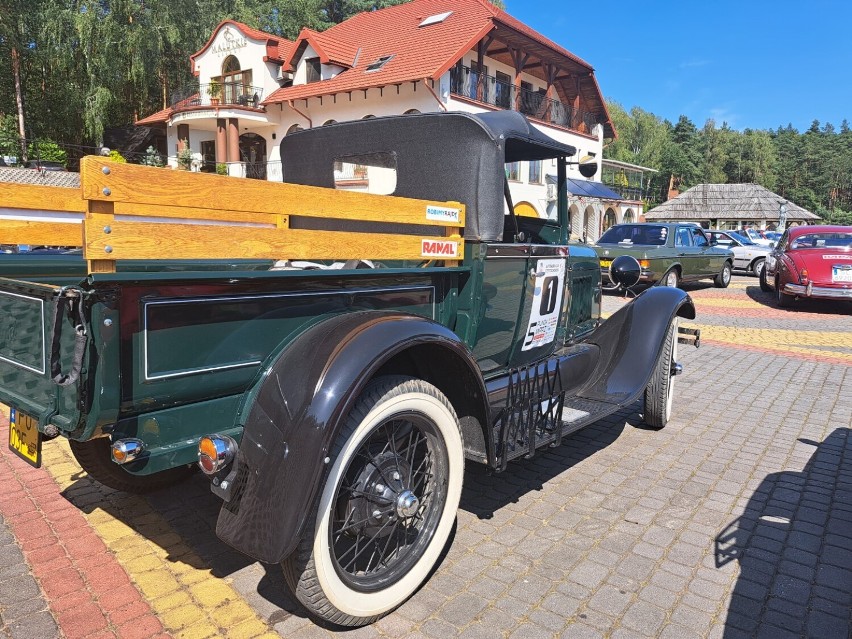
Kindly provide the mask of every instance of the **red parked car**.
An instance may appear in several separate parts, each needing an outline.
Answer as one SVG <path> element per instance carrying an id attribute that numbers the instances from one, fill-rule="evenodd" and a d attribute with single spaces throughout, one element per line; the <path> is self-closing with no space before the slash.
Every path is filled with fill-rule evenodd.
<path id="1" fill-rule="evenodd" d="M 852 226 L 797 226 L 787 230 L 767 258 L 760 282 L 762 291 L 775 291 L 777 304 L 782 307 L 790 305 L 795 298 L 812 298 L 852 300 Z"/>

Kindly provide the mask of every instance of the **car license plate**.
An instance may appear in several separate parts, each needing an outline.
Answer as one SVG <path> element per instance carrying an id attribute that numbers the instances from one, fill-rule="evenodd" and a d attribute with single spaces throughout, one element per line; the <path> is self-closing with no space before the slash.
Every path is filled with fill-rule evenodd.
<path id="1" fill-rule="evenodd" d="M 10 411 L 9 448 L 20 457 L 38 469 L 41 465 L 41 448 L 42 442 L 37 419 L 13 408 Z"/>
<path id="2" fill-rule="evenodd" d="M 600 263 L 601 268 L 609 268 L 612 262 L 612 260 L 608 259 L 602 259 L 601 258 Z"/>
<path id="3" fill-rule="evenodd" d="M 832 265 L 832 280 L 835 282 L 852 282 L 852 266 L 842 265 Z"/>

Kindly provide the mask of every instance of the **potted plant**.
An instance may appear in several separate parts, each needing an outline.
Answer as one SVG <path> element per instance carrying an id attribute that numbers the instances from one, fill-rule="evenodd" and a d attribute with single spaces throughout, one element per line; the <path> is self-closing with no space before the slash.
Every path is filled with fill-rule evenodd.
<path id="1" fill-rule="evenodd" d="M 208 87 L 208 94 L 211 100 L 211 104 L 215 106 L 219 104 L 221 98 L 222 92 L 222 85 L 217 79 L 213 79 Z"/>
<path id="2" fill-rule="evenodd" d="M 192 152 L 187 141 L 183 139 L 183 147 L 178 152 L 177 159 L 178 170 L 189 170 L 192 162 Z"/>
<path id="3" fill-rule="evenodd" d="M 228 175 L 228 167 L 226 163 L 225 163 L 219 162 L 221 163 L 216 163 L 215 170 L 216 168 L 216 174 L 221 175 Z"/>

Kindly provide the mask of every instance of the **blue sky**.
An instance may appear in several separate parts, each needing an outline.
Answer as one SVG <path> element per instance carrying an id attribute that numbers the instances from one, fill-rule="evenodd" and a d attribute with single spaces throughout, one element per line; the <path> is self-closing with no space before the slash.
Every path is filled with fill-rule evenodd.
<path id="1" fill-rule="evenodd" d="M 801 2 L 756 0 L 701 2 L 644 2 L 616 0 L 593 4 L 552 0 L 504 0 L 509 13 L 592 64 L 604 96 L 620 103 L 628 110 L 635 105 L 673 122 L 683 113 L 700 128 L 711 117 L 720 125 L 726 120 L 733 129 L 773 129 L 790 123 L 800 131 L 806 130 L 814 119 L 839 127 L 844 117 L 852 124 L 852 4 L 846 0 Z"/>

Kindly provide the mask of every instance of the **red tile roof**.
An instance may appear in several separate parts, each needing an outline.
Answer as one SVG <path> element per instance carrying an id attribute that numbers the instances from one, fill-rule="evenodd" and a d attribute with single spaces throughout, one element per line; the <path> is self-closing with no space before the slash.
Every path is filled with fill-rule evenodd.
<path id="1" fill-rule="evenodd" d="M 450 68 L 486 34 L 499 26 L 512 29 L 561 56 L 592 71 L 592 67 L 585 61 L 543 36 L 485 0 L 415 0 L 411 2 L 376 11 L 360 13 L 318 35 L 305 29 L 291 52 L 298 55 L 303 36 L 322 37 L 319 44 L 330 59 L 329 51 L 345 52 L 345 60 L 361 47 L 354 68 L 344 70 L 332 79 L 277 89 L 262 102 L 269 104 L 427 79 L 437 79 Z M 423 27 L 419 26 L 425 19 L 446 12 L 452 13 L 443 21 Z M 394 56 L 378 71 L 367 71 L 367 66 L 386 55 Z M 297 62 L 288 58 L 287 63 Z"/>
<path id="2" fill-rule="evenodd" d="M 491 20 L 494 9 L 487 3 L 477 0 L 416 0 L 411 2 L 372 12 L 360 13 L 346 21 L 332 27 L 323 33 L 325 41 L 334 40 L 361 49 L 355 68 L 345 70 L 332 79 L 320 82 L 283 88 L 272 93 L 263 103 L 268 104 L 347 91 L 440 77 L 445 66 L 450 66 L 459 59 L 494 26 Z M 448 11 L 453 11 L 444 21 L 424 27 L 418 26 L 425 18 Z M 368 65 L 386 55 L 394 55 L 380 70 L 370 72 L 366 70 Z"/>
<path id="3" fill-rule="evenodd" d="M 135 125 L 144 126 L 163 124 L 167 123 L 174 110 L 170 107 L 138 120 L 134 123 Z"/>
<path id="4" fill-rule="evenodd" d="M 289 51 L 289 57 L 284 60 L 285 65 L 292 68 L 293 56 L 300 55 L 304 49 L 304 45 L 309 44 L 317 53 L 320 57 L 320 61 L 324 64 L 330 64 L 350 68 L 354 66 L 360 47 L 347 41 L 335 37 L 328 32 L 318 32 L 304 27 L 296 41 Z"/>

